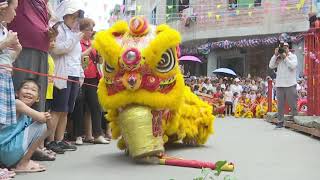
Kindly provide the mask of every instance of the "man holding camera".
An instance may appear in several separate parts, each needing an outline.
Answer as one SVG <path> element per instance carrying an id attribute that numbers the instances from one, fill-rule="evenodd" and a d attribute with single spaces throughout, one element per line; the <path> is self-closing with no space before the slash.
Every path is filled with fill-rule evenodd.
<path id="1" fill-rule="evenodd" d="M 289 48 L 289 44 L 285 42 L 281 42 L 278 48 L 275 49 L 275 52 L 270 61 L 269 66 L 272 70 L 273 69 L 277 68 L 276 77 L 276 81 L 275 85 L 276 89 L 276 94 L 278 102 L 278 119 L 279 121 L 275 128 L 282 128 L 284 124 L 284 118 L 285 102 L 287 101 L 291 110 L 293 116 L 297 114 L 297 98 L 296 83 L 297 85 L 296 76 L 296 70 L 298 61 L 297 60 L 297 56 L 291 52 L 290 52 Z"/>

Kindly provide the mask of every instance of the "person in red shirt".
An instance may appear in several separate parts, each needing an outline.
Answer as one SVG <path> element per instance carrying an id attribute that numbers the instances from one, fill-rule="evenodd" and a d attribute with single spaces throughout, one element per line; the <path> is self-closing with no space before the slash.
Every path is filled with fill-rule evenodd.
<path id="1" fill-rule="evenodd" d="M 220 86 L 218 86 L 216 87 L 216 91 L 213 95 L 213 98 L 215 98 L 219 99 L 221 96 L 222 95 L 223 95 L 222 91 Z"/>
<path id="2" fill-rule="evenodd" d="M 213 105 L 213 114 L 218 116 L 220 117 L 224 117 L 225 107 L 224 96 L 222 95 L 220 95 L 220 98 L 219 96 L 217 100 Z"/>
<path id="3" fill-rule="evenodd" d="M 91 43 L 91 39 L 94 32 L 93 29 L 95 25 L 94 20 L 87 18 L 85 18 L 80 21 L 80 31 L 84 33 L 84 37 L 81 41 L 82 53 L 82 64 L 84 71 L 85 78 L 84 80 L 84 84 L 81 89 L 81 94 L 77 101 L 77 103 L 74 111 L 72 114 L 72 118 L 74 121 L 74 134 L 76 138 L 77 136 L 76 142 L 77 146 L 83 144 L 82 136 L 83 132 L 82 133 L 83 128 L 85 112 L 89 112 L 91 115 L 92 133 L 94 138 L 93 142 L 97 144 L 107 144 L 110 142 L 104 138 L 101 126 L 102 111 L 100 105 L 98 101 L 97 92 L 97 88 L 86 84 L 90 84 L 96 86 L 98 85 L 99 80 L 101 76 L 97 68 L 97 64 L 101 62 L 96 50 L 92 48 Z M 92 135 L 87 132 L 91 131 L 87 129 L 86 138 L 88 140 L 92 139 Z M 86 128 L 91 128 L 90 126 Z"/>
<path id="4" fill-rule="evenodd" d="M 266 98 L 262 96 L 262 95 L 261 91 L 258 91 L 256 95 L 255 104 L 259 104 L 265 102 L 266 100 Z"/>

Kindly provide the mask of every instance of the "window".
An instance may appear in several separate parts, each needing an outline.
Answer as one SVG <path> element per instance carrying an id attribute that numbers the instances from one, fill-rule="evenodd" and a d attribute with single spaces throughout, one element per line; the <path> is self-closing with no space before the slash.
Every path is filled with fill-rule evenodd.
<path id="1" fill-rule="evenodd" d="M 254 0 L 254 5 L 255 7 L 260 6 L 261 6 L 261 0 Z"/>
<path id="2" fill-rule="evenodd" d="M 167 0 L 166 7 L 166 21 L 169 22 L 173 21 L 178 19 L 179 15 L 178 17 L 178 3 L 177 1 L 179 0 Z"/>
<path id="3" fill-rule="evenodd" d="M 237 0 L 229 0 L 228 3 L 228 8 L 232 10 L 232 9 L 236 9 L 238 6 Z"/>
<path id="4" fill-rule="evenodd" d="M 178 10 L 180 14 L 184 9 L 189 8 L 189 0 L 179 0 L 179 7 Z"/>
<path id="5" fill-rule="evenodd" d="M 156 25 L 157 25 L 157 7 L 155 7 L 152 11 L 151 24 Z"/>
<path id="6" fill-rule="evenodd" d="M 228 3 L 228 8 L 232 10 L 233 9 L 237 9 L 238 7 L 241 8 L 248 8 L 250 4 L 254 5 L 255 7 L 260 6 L 261 6 L 261 0 L 229 0 Z"/>

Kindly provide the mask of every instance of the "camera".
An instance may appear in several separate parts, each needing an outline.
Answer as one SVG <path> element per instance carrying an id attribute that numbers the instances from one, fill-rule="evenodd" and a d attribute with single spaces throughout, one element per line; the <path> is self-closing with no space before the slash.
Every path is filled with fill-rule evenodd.
<path id="1" fill-rule="evenodd" d="M 283 54 L 285 52 L 284 43 L 285 42 L 280 42 L 278 49 L 278 52 L 279 54 Z"/>

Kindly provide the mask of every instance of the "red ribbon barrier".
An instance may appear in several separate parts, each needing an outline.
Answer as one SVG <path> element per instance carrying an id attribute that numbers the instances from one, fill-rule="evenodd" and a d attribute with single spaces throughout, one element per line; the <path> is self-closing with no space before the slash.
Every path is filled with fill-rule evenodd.
<path id="1" fill-rule="evenodd" d="M 7 68 L 9 68 L 16 71 L 19 71 L 31 74 L 39 75 L 40 76 L 44 76 L 56 79 L 65 80 L 71 82 L 77 83 L 80 84 L 80 81 L 70 80 L 70 79 L 57 76 L 47 74 L 33 71 L 26 69 L 14 67 L 11 67 L 7 65 L 0 65 L 0 67 Z M 89 85 L 87 86 L 98 87 L 95 85 L 87 83 L 83 83 L 83 85 Z"/>

